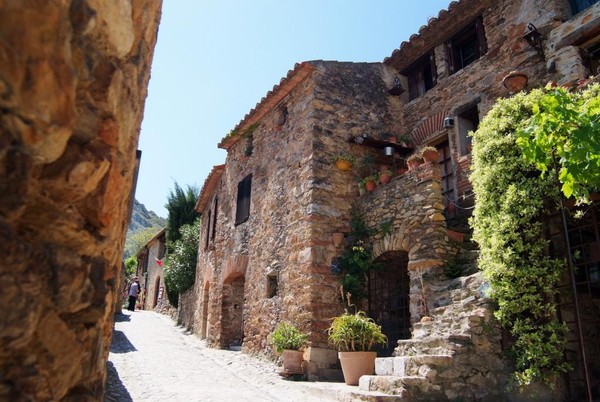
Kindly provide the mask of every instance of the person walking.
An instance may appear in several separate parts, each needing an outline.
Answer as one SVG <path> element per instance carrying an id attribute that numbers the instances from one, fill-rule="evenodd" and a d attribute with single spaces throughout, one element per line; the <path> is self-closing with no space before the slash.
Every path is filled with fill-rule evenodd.
<path id="1" fill-rule="evenodd" d="M 137 277 L 134 277 L 134 281 L 129 287 L 129 289 L 128 293 L 129 299 L 128 310 L 133 311 L 135 311 L 135 307 L 138 295 L 139 295 L 140 291 L 140 285 L 139 281 Z"/>

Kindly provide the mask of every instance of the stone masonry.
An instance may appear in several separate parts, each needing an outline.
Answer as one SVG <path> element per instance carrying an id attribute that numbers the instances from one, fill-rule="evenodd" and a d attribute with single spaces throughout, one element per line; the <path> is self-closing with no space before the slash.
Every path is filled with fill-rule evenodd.
<path id="1" fill-rule="evenodd" d="M 480 275 L 466 265 L 462 277 L 449 279 L 442 268 L 458 255 L 466 255 L 470 267 L 478 256 L 455 240 L 468 237 L 466 219 L 474 202 L 469 181 L 470 155 L 469 130 L 473 130 L 498 98 L 511 95 L 502 79 L 514 69 L 528 76 L 527 90 L 552 81 L 567 85 L 590 75 L 586 54 L 600 41 L 600 3 L 574 12 L 568 0 L 460 0 L 451 3 L 381 63 L 346 63 L 314 61 L 297 64 L 218 145 L 228 151 L 225 164 L 216 166 L 204 183 L 196 208 L 203 217 L 196 284 L 181 300 L 182 323 L 207 339 L 211 346 L 225 348 L 240 345 L 246 353 L 275 355 L 267 337 L 279 321 L 290 321 L 309 333 L 310 347 L 305 351 L 308 379 L 335 378 L 337 359 L 326 340 L 325 331 L 332 317 L 340 313 L 338 280 L 331 265 L 342 250 L 332 242 L 332 233 L 348 233 L 352 206 L 362 211 L 368 225 L 375 229 L 385 222 L 389 230 L 374 235 L 371 240 L 375 256 L 407 256 L 408 291 L 411 338 L 399 340 L 392 356 L 378 360 L 377 375 L 362 378 L 360 388 L 403 396 L 407 400 L 487 400 L 528 398 L 528 394 L 515 395 L 508 391 L 511 362 L 503 357 L 506 340 L 493 318 L 493 308 L 486 296 L 486 285 Z M 378 168 L 400 167 L 407 154 L 382 155 L 389 134 L 404 134 L 412 146 L 432 145 L 440 151 L 439 163 L 428 163 L 393 179 L 370 194 L 359 196 L 357 182 Z M 350 172 L 334 168 L 335 157 L 341 153 L 353 155 L 357 161 Z M 538 389 L 548 400 L 561 400 L 563 389 L 559 386 L 553 393 Z M 523 37 L 532 30 L 541 36 L 535 48 Z M 430 316 L 422 322 L 424 294 Z M 463 229 L 464 233 L 449 231 L 449 223 Z"/>
<path id="2" fill-rule="evenodd" d="M 0 270 L 0 374 L 0 400 L 71 401 L 96 401 L 102 399 L 115 302 L 120 289 L 119 276 L 129 208 L 133 201 L 132 185 L 136 163 L 136 150 L 162 1 L 108 2 L 96 0 L 47 1 L 0 1 L 0 194 L 0 236 L 6 256 Z"/>

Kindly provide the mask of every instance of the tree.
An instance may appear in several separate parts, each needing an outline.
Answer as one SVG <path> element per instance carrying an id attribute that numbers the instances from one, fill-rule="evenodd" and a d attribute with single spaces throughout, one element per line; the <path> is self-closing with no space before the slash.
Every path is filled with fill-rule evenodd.
<path id="1" fill-rule="evenodd" d="M 174 187 L 170 192 L 165 207 L 168 211 L 167 226 L 167 248 L 169 252 L 172 251 L 172 246 L 181 236 L 179 229 L 184 225 L 189 224 L 193 224 L 199 214 L 195 211 L 195 207 L 198 190 L 195 186 L 189 186 L 184 190 L 175 182 Z"/>
<path id="2" fill-rule="evenodd" d="M 561 185 L 561 190 L 566 198 L 575 197 L 579 202 L 589 200 L 589 191 L 600 189 L 600 86 L 595 84 L 582 91 L 572 92 L 560 87 L 547 86 L 543 93 L 532 106 L 533 113 L 522 129 L 517 132 L 517 142 L 526 160 L 534 164 L 544 174 L 548 171 L 556 171 Z"/>
<path id="3" fill-rule="evenodd" d="M 172 252 L 167 256 L 165 268 L 165 282 L 167 286 L 168 294 L 169 299 L 173 305 L 177 305 L 178 294 L 182 293 L 189 289 L 195 282 L 195 278 L 198 250 L 199 241 L 200 219 L 197 219 L 193 224 L 180 227 L 181 238 L 173 243 Z"/>
<path id="4" fill-rule="evenodd" d="M 127 277 L 131 277 L 131 276 L 135 275 L 136 270 L 138 263 L 136 256 L 130 256 L 124 260 L 125 268 L 125 273 Z"/>

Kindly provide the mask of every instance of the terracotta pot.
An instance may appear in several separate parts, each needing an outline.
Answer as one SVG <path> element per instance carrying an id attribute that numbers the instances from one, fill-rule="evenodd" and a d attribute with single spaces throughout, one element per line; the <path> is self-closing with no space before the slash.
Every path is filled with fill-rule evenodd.
<path id="1" fill-rule="evenodd" d="M 360 377 L 364 375 L 371 375 L 374 373 L 375 365 L 376 352 L 338 352 L 338 356 L 341 364 L 345 382 L 348 385 L 358 385 Z"/>
<path id="2" fill-rule="evenodd" d="M 345 171 L 349 170 L 352 166 L 352 165 L 349 161 L 341 159 L 337 160 L 336 161 L 336 168 L 337 166 L 340 170 Z"/>
<path id="3" fill-rule="evenodd" d="M 432 162 L 437 163 L 439 159 L 439 151 L 427 150 L 428 151 L 423 151 L 422 155 L 425 162 Z"/>
<path id="4" fill-rule="evenodd" d="M 303 361 L 303 352 L 301 351 L 284 349 L 282 354 L 283 360 L 283 365 L 285 373 L 290 374 L 303 374 L 303 369 L 302 365 Z"/>
<path id="5" fill-rule="evenodd" d="M 392 143 L 397 143 L 397 138 L 394 136 L 390 136 L 388 137 L 387 138 L 387 142 Z"/>
<path id="6" fill-rule="evenodd" d="M 386 184 L 390 182 L 392 177 L 391 175 L 387 174 L 380 174 L 379 179 L 381 184 Z"/>
<path id="7" fill-rule="evenodd" d="M 413 159 L 415 160 L 407 160 L 408 169 L 410 170 L 414 170 L 418 168 L 421 164 L 423 162 L 417 159 Z"/>
<path id="8" fill-rule="evenodd" d="M 369 182 L 365 182 L 365 187 L 368 193 L 374 190 L 376 186 L 376 183 L 371 181 L 367 181 Z"/>

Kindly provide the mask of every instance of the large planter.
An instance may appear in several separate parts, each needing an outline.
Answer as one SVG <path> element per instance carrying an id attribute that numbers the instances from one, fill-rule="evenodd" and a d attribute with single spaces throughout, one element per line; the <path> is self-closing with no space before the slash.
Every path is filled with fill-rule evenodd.
<path id="1" fill-rule="evenodd" d="M 283 361 L 284 372 L 287 374 L 303 374 L 303 369 L 302 365 L 303 361 L 303 352 L 295 350 L 284 349 L 282 353 Z"/>
<path id="2" fill-rule="evenodd" d="M 345 382 L 348 385 L 358 385 L 360 377 L 364 375 L 371 375 L 374 373 L 375 365 L 376 352 L 338 352 L 338 356 L 341 364 Z"/>

